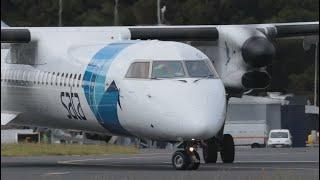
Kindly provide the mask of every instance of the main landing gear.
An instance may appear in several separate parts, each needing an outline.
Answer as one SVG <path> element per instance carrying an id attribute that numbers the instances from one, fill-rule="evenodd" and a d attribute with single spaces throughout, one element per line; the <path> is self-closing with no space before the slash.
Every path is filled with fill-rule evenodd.
<path id="1" fill-rule="evenodd" d="M 235 152 L 233 137 L 229 134 L 225 134 L 220 138 L 218 138 L 214 137 L 206 141 L 205 142 L 203 146 L 203 156 L 206 163 L 216 163 L 218 154 L 219 151 L 223 162 L 224 163 L 232 163 L 234 162 Z"/>
<path id="2" fill-rule="evenodd" d="M 234 163 L 235 151 L 233 137 L 229 134 L 225 134 L 218 138 L 214 137 L 201 143 L 195 141 L 187 142 L 183 142 L 184 148 L 183 150 L 179 150 L 174 153 L 172 157 L 172 163 L 174 168 L 178 170 L 195 170 L 199 168 L 200 164 L 200 157 L 196 149 L 201 146 L 203 149 L 203 155 L 205 163 L 216 163 L 219 151 L 223 162 L 224 163 Z"/>

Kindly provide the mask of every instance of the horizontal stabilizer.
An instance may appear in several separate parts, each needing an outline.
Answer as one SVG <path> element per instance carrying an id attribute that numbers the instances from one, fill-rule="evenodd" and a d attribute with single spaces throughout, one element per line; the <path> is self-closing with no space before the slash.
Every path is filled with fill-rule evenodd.
<path id="1" fill-rule="evenodd" d="M 1 112 L 1 126 L 6 125 L 13 120 L 18 116 L 18 113 L 5 113 Z"/>

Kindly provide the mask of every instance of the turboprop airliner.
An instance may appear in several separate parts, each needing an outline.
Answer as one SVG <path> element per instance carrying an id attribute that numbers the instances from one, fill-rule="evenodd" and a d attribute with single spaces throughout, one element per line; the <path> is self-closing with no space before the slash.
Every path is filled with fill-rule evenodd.
<path id="1" fill-rule="evenodd" d="M 270 77 L 264 69 L 270 63 L 276 52 L 271 40 L 287 37 L 319 36 L 318 22 L 305 23 L 211 26 L 148 26 L 114 27 L 1 27 L 1 125 L 11 124 L 38 127 L 78 130 L 109 135 L 126 136 L 177 142 L 183 142 L 183 149 L 176 151 L 172 157 L 173 167 L 178 170 L 199 169 L 200 159 L 197 149 L 202 147 L 205 163 L 216 163 L 218 151 L 224 163 L 233 163 L 235 154 L 233 138 L 230 134 L 223 134 L 228 97 L 238 96 L 251 89 L 268 87 Z"/>

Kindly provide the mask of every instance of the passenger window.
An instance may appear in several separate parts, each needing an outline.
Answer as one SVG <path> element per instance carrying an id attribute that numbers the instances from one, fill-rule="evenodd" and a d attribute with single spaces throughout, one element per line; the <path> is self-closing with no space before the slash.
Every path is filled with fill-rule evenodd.
<path id="1" fill-rule="evenodd" d="M 24 71 L 20 70 L 18 72 L 18 81 L 19 85 L 23 85 L 23 75 Z"/>
<path id="2" fill-rule="evenodd" d="M 13 70 L 9 70 L 9 81 L 12 82 L 13 82 L 13 73 L 14 75 Z"/>
<path id="3" fill-rule="evenodd" d="M 60 73 L 58 71 L 56 78 L 56 86 L 58 86 L 58 84 L 60 81 L 60 76 L 59 78 Z M 58 81 L 59 81 L 59 82 L 58 83 Z"/>
<path id="4" fill-rule="evenodd" d="M 37 75 L 36 82 L 38 84 L 40 84 L 41 76 L 41 71 L 37 71 Z"/>
<path id="5" fill-rule="evenodd" d="M 71 87 L 72 77 L 72 72 L 69 76 L 68 86 Z"/>
<path id="6" fill-rule="evenodd" d="M 69 81 L 68 78 L 68 73 L 66 73 L 64 80 L 64 86 L 66 86 L 68 81 Z"/>
<path id="7" fill-rule="evenodd" d="M 60 80 L 60 86 L 64 85 L 63 84 L 64 78 L 64 73 L 62 73 Z"/>
<path id="8" fill-rule="evenodd" d="M 81 82 L 81 74 L 79 74 L 78 78 L 78 82 L 77 87 L 79 87 Z"/>
<path id="9" fill-rule="evenodd" d="M 15 70 L 14 73 L 14 79 L 13 77 L 15 83 L 16 82 L 18 81 L 19 70 Z"/>
<path id="10" fill-rule="evenodd" d="M 13 78 L 15 83 L 17 83 L 18 79 L 18 75 L 19 71 L 18 70 L 14 70 L 14 75 L 13 73 L 14 77 L 15 78 Z"/>
<path id="11" fill-rule="evenodd" d="M 73 87 L 75 87 L 76 80 L 77 78 L 77 74 L 74 74 Z"/>
<path id="12" fill-rule="evenodd" d="M 32 80 L 33 76 L 33 71 L 29 71 L 28 76 L 28 80 L 32 85 L 32 81 L 33 79 Z"/>
<path id="13" fill-rule="evenodd" d="M 10 70 L 10 79 L 12 83 L 14 79 L 14 71 L 12 70 Z"/>
<path id="14" fill-rule="evenodd" d="M 44 72 L 43 75 L 41 84 L 44 85 L 47 78 L 47 72 Z"/>
<path id="15" fill-rule="evenodd" d="M 48 85 L 51 79 L 51 77 L 52 73 L 50 72 L 49 71 L 47 77 L 46 81 L 46 85 Z"/>
<path id="16" fill-rule="evenodd" d="M 23 73 L 23 76 L 22 81 L 27 84 L 28 78 L 28 72 L 26 69 Z"/>
<path id="17" fill-rule="evenodd" d="M 35 84 L 36 78 L 36 71 L 32 71 L 30 77 L 30 81 L 34 84 Z"/>
<path id="18" fill-rule="evenodd" d="M 128 72 L 127 72 L 125 77 L 128 78 L 134 78 L 147 79 L 149 76 L 149 67 L 150 63 L 148 62 L 135 62 L 131 64 L 129 68 Z"/>
<path id="19" fill-rule="evenodd" d="M 55 72 L 52 73 L 51 82 L 51 84 L 52 86 L 56 78 L 55 77 Z"/>

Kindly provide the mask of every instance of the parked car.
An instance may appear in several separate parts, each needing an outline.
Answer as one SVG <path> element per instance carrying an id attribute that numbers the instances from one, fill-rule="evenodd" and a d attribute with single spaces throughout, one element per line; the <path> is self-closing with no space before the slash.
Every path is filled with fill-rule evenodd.
<path id="1" fill-rule="evenodd" d="M 267 147 L 292 147 L 292 137 L 289 130 L 287 129 L 275 129 L 270 131 L 269 136 L 267 143 Z"/>

